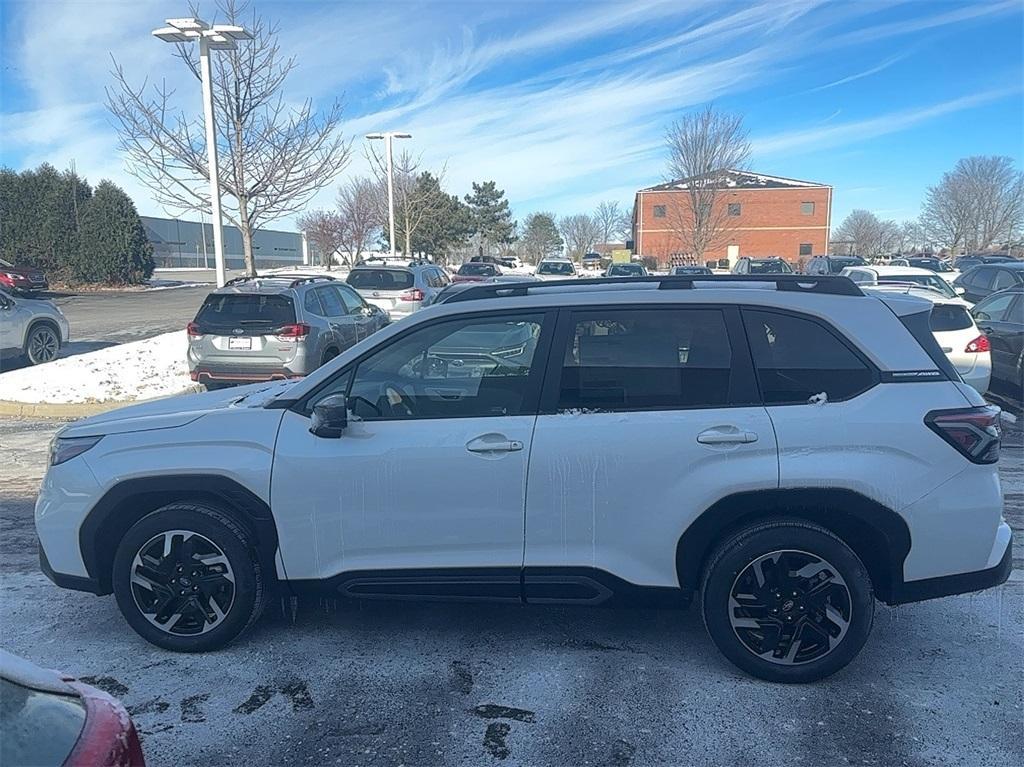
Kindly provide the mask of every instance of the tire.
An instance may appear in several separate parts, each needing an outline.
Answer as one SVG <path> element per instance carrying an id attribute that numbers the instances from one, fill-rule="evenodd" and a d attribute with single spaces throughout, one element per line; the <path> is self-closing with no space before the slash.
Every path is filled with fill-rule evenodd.
<path id="1" fill-rule="evenodd" d="M 180 652 L 199 652 L 217 649 L 228 644 L 255 622 L 263 610 L 265 594 L 262 572 L 248 533 L 232 518 L 213 506 L 178 501 L 147 515 L 131 527 L 119 543 L 113 562 L 113 587 L 118 606 L 130 626 L 147 641 L 165 649 Z"/>
<path id="2" fill-rule="evenodd" d="M 710 556 L 701 583 L 701 604 L 704 623 L 714 643 L 726 658 L 749 675 L 771 682 L 806 683 L 825 678 L 846 666 L 861 650 L 872 628 L 874 601 L 869 574 L 857 555 L 839 538 L 818 525 L 798 520 L 783 519 L 751 525 L 726 539 Z"/>
<path id="3" fill-rule="evenodd" d="M 325 365 L 336 357 L 337 357 L 339 352 L 335 349 L 331 348 L 331 349 L 326 350 L 323 354 L 320 365 L 321 366 Z"/>
<path id="4" fill-rule="evenodd" d="M 60 334 L 58 329 L 48 322 L 40 322 L 31 326 L 25 340 L 24 353 L 30 364 L 36 365 L 51 361 L 59 355 L 60 345 Z"/>

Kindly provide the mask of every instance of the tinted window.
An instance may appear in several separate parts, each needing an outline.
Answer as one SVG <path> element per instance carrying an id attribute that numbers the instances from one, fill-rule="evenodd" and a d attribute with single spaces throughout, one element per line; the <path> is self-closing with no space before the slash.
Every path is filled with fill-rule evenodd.
<path id="1" fill-rule="evenodd" d="M 620 264 L 614 264 L 610 266 L 607 272 L 607 276 L 646 276 L 646 270 L 641 264 L 625 263 Z"/>
<path id="2" fill-rule="evenodd" d="M 965 307 L 958 305 L 935 305 L 931 312 L 930 326 L 933 332 L 940 332 L 966 329 L 972 327 L 973 323 L 969 313 Z"/>
<path id="3" fill-rule="evenodd" d="M 365 305 L 359 295 L 352 290 L 341 286 L 333 286 L 332 289 L 338 292 L 341 301 L 344 307 L 345 313 L 349 314 L 353 314 L 362 310 Z"/>
<path id="4" fill-rule="evenodd" d="M 285 296 L 277 295 L 245 294 L 209 295 L 196 316 L 196 322 L 202 326 L 211 328 L 222 327 L 266 327 L 271 328 L 295 322 L 294 306 L 291 299 Z"/>
<path id="5" fill-rule="evenodd" d="M 973 288 L 984 289 L 988 289 L 991 285 L 995 276 L 995 269 L 980 267 L 971 271 L 966 277 L 970 280 L 968 284 Z"/>
<path id="6" fill-rule="evenodd" d="M 346 314 L 346 311 L 337 292 L 331 287 L 322 287 L 315 290 L 324 309 L 325 316 L 332 317 L 336 317 Z"/>
<path id="7" fill-rule="evenodd" d="M 410 271 L 395 269 L 366 269 L 360 268 L 352 271 L 346 281 L 351 286 L 358 289 L 385 290 L 403 290 L 413 287 L 414 279 L 413 275 Z"/>
<path id="8" fill-rule="evenodd" d="M 792 273 L 792 268 L 785 262 L 781 260 L 771 260 L 769 261 L 753 261 L 749 262 L 749 274 L 769 274 Z"/>
<path id="9" fill-rule="evenodd" d="M 976 317 L 982 320 L 1003 321 L 1019 323 L 1024 323 L 1024 314 L 1021 310 L 1022 305 L 1019 301 L 1013 312 L 1009 311 L 1014 300 L 1019 294 L 1009 293 L 990 297 L 975 305 L 973 312 Z"/>
<path id="10" fill-rule="evenodd" d="M 794 316 L 754 310 L 743 310 L 743 317 L 754 360 L 763 397 L 766 404 L 807 404 L 810 398 L 823 393 L 832 401 L 846 399 L 868 388 L 874 381 L 874 372 L 831 332 L 815 321 Z"/>
<path id="11" fill-rule="evenodd" d="M 803 256 L 807 255 L 811 255 L 812 251 L 812 243 L 801 243 L 799 246 L 799 255 Z"/>
<path id="12" fill-rule="evenodd" d="M 563 262 L 550 261 L 543 262 L 537 267 L 536 274 L 557 275 L 573 275 L 575 271 L 572 263 L 568 262 Z"/>
<path id="13" fill-rule="evenodd" d="M 916 274 L 898 274 L 896 275 L 879 276 L 878 281 L 879 284 L 908 284 L 919 285 L 930 288 L 948 298 L 954 298 L 957 294 L 944 280 L 936 275 L 930 274 L 926 275 Z"/>
<path id="14" fill-rule="evenodd" d="M 493 276 L 498 274 L 498 271 L 494 265 L 489 263 L 479 263 L 473 263 L 463 264 L 459 269 L 457 273 L 460 275 L 479 276 Z"/>
<path id="15" fill-rule="evenodd" d="M 992 290 L 996 291 L 1015 285 L 1017 281 L 1009 270 L 998 270 L 992 285 Z"/>
<path id="16" fill-rule="evenodd" d="M 728 404 L 732 355 L 723 314 L 717 310 L 692 309 L 610 310 L 573 313 L 574 331 L 564 357 L 558 405 L 560 409 L 589 408 L 607 410 L 666 409 L 684 407 L 716 407 Z"/>
<path id="17" fill-rule="evenodd" d="M 306 293 L 304 301 L 304 308 L 306 312 L 319 316 L 324 316 L 324 311 L 317 296 L 316 291 L 310 291 Z"/>
<path id="18" fill-rule="evenodd" d="M 359 363 L 354 375 L 349 395 L 353 412 L 364 420 L 502 416 L 517 415 L 522 412 L 530 371 L 542 326 L 542 315 L 517 315 L 513 316 L 453 320 L 417 329 Z"/>

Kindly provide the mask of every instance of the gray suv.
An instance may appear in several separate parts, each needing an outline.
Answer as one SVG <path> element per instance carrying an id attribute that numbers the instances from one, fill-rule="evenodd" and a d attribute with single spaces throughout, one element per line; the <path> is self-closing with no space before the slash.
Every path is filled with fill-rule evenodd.
<path id="1" fill-rule="evenodd" d="M 57 357 L 61 347 L 67 343 L 69 338 L 69 324 L 61 310 L 52 301 L 20 297 L 0 288 L 0 357 L 12 357 L 23 356 L 33 365 L 44 363 Z"/>
<path id="2" fill-rule="evenodd" d="M 235 384 L 302 377 L 390 322 L 388 314 L 380 308 L 367 304 L 356 291 L 328 276 L 275 275 L 270 277 L 238 278 L 208 295 L 193 321 L 188 326 L 188 362 L 192 380 L 203 383 L 209 389 Z"/>
<path id="3" fill-rule="evenodd" d="M 367 302 L 388 312 L 392 319 L 401 319 L 430 304 L 438 293 L 452 281 L 443 269 L 429 262 L 413 262 L 406 266 L 362 264 L 353 268 L 346 279 L 348 285 L 356 289 Z"/>

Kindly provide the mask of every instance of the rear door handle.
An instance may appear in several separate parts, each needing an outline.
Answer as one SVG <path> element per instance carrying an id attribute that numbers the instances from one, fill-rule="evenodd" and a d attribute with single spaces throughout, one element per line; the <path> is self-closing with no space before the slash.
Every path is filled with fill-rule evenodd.
<path id="1" fill-rule="evenodd" d="M 519 451 L 523 449 L 523 443 L 518 440 L 509 440 L 504 435 L 494 434 L 487 434 L 474 439 L 467 443 L 466 447 L 467 451 L 475 453 L 502 453 Z"/>
<path id="2" fill-rule="evenodd" d="M 755 432 L 735 430 L 726 431 L 721 429 L 709 429 L 698 434 L 697 441 L 702 444 L 714 445 L 729 444 L 748 444 L 758 441 L 758 436 Z"/>

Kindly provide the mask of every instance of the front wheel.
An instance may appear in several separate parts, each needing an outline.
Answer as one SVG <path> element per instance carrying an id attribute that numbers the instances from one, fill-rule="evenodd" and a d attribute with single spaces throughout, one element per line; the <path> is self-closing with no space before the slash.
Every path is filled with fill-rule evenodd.
<path id="1" fill-rule="evenodd" d="M 144 517 L 131 527 L 119 544 L 114 560 L 113 585 L 119 609 L 135 631 L 150 642 L 165 649 L 182 652 L 195 652 L 216 649 L 229 643 L 257 619 L 263 608 L 264 592 L 262 572 L 246 531 L 232 518 L 218 509 L 206 505 L 176 502 Z"/>
<path id="2" fill-rule="evenodd" d="M 26 339 L 25 348 L 25 354 L 28 360 L 32 365 L 36 365 L 51 361 L 57 357 L 60 349 L 60 338 L 58 332 L 51 326 L 47 324 L 40 324 L 33 327 Z"/>
<path id="3" fill-rule="evenodd" d="M 873 623 L 873 594 L 868 572 L 856 554 L 842 541 L 824 528 L 798 520 L 780 520 L 752 525 L 731 536 L 711 556 L 703 577 L 702 610 L 705 624 L 715 645 L 732 663 L 753 676 L 773 682 L 802 683 L 825 678 L 847 665 L 863 647 Z"/>

